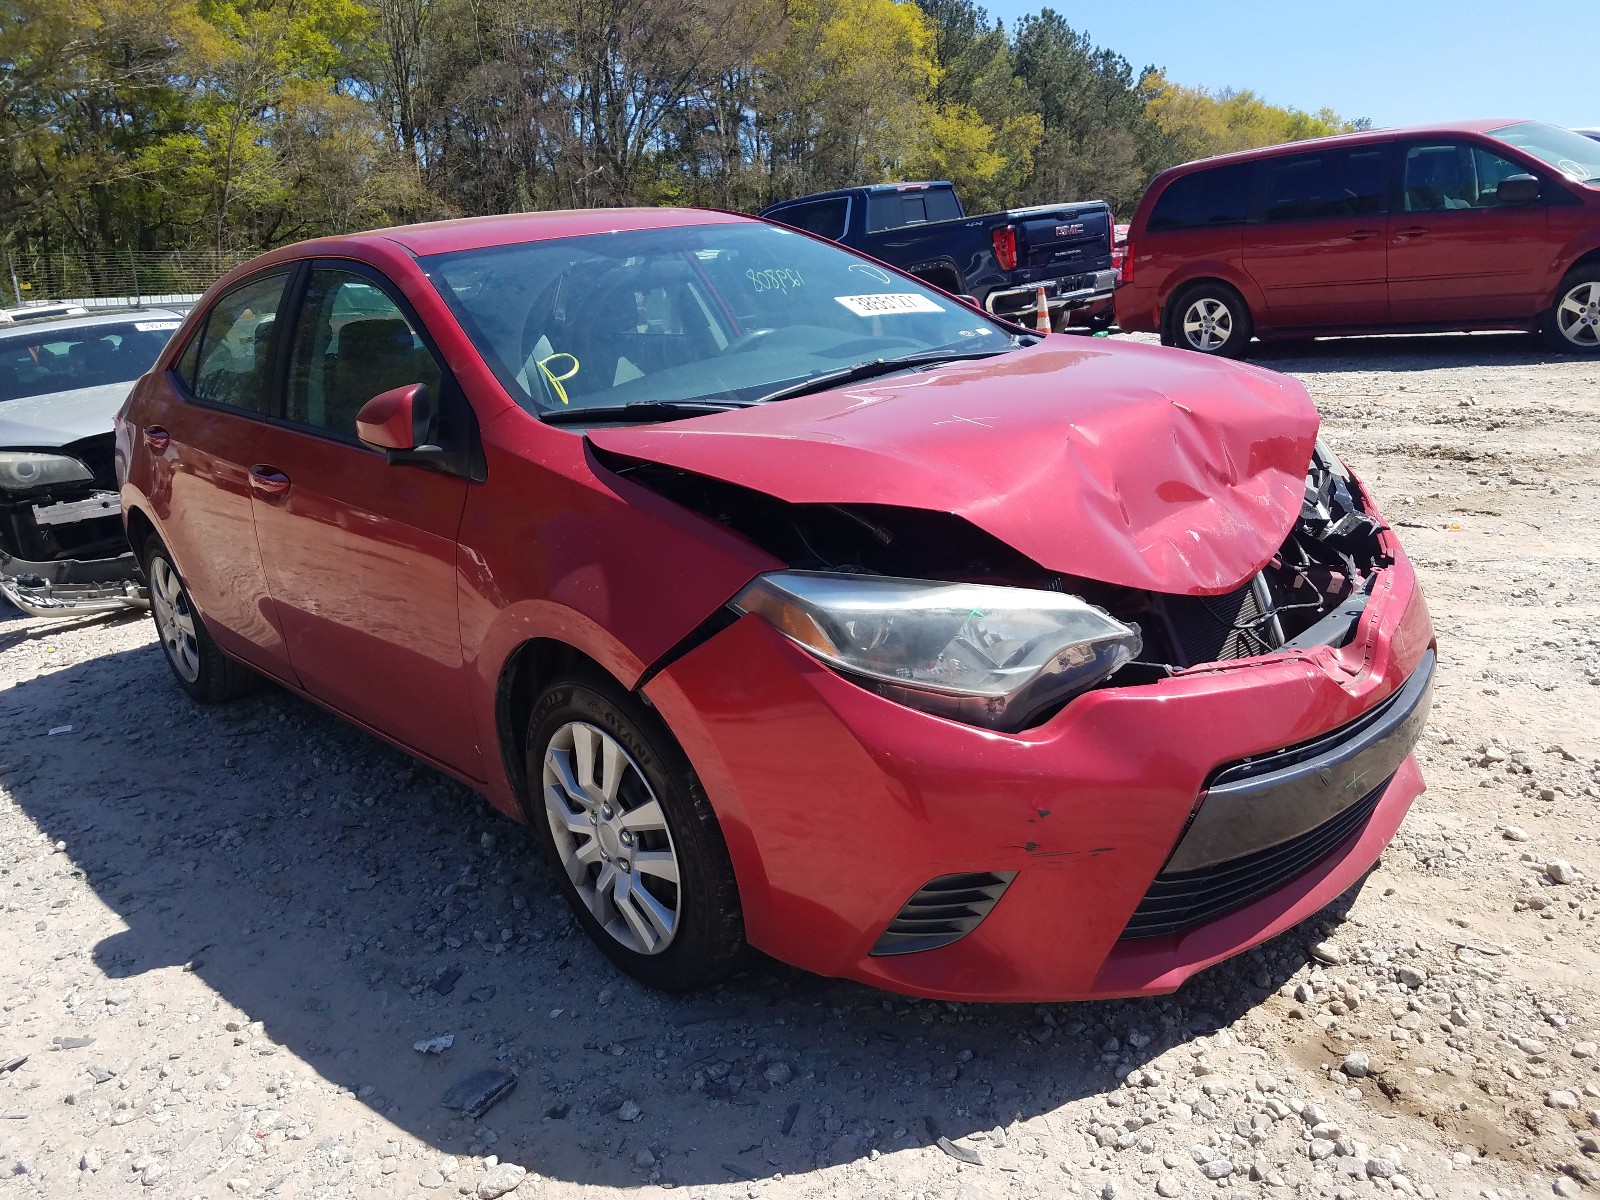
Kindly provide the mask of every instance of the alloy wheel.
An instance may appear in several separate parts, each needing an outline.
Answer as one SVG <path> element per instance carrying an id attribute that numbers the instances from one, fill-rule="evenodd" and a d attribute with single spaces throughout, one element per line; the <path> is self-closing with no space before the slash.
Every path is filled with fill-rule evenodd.
<path id="1" fill-rule="evenodd" d="M 1215 353 L 1229 340 L 1233 332 L 1233 314 L 1225 303 L 1212 297 L 1202 297 L 1191 303 L 1183 314 L 1182 327 L 1185 339 L 1192 348 L 1205 353 Z"/>
<path id="2" fill-rule="evenodd" d="M 1555 314 L 1557 329 L 1568 342 L 1581 349 L 1592 350 L 1600 346 L 1600 282 L 1589 280 L 1578 283 L 1569 290 L 1557 305 Z"/>
<path id="3" fill-rule="evenodd" d="M 643 955 L 661 954 L 678 932 L 682 904 L 679 863 L 660 802 L 636 762 L 613 736 L 588 722 L 570 722 L 557 729 L 546 746 L 541 780 L 546 813 L 559 859 L 582 902 L 604 930 L 623 947 Z"/>
<path id="4" fill-rule="evenodd" d="M 197 682 L 200 672 L 200 656 L 194 613 L 175 570 L 165 557 L 155 557 L 150 564 L 150 595 L 152 609 L 159 636 L 168 659 L 181 678 L 190 683 Z"/>

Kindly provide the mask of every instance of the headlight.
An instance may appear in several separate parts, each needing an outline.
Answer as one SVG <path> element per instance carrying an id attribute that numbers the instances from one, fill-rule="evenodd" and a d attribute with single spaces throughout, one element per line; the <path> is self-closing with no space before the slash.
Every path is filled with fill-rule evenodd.
<path id="1" fill-rule="evenodd" d="M 1038 712 L 1100 682 L 1138 655 L 1143 644 L 1138 626 L 1121 623 L 1078 597 L 1052 592 L 999 586 L 785 570 L 761 576 L 732 601 L 740 612 L 759 614 L 801 647 L 892 699 L 988 729 L 1015 730 Z"/>
<path id="2" fill-rule="evenodd" d="M 26 451 L 0 451 L 0 488 L 21 491 L 49 485 L 93 480 L 92 472 L 83 462 L 68 456 Z"/>

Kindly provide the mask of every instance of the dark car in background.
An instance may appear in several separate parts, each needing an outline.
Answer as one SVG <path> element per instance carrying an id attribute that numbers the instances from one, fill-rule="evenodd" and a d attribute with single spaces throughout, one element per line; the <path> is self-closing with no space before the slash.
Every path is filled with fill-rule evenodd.
<path id="1" fill-rule="evenodd" d="M 941 181 L 871 185 L 814 194 L 767 207 L 762 216 L 839 243 L 905 271 L 952 294 L 970 296 L 991 314 L 1034 327 L 1038 289 L 1043 287 L 1052 329 L 1080 323 L 1100 328 L 1110 324 L 1116 275 L 1112 258 L 1112 212 L 1102 200 L 1028 207 L 981 215 L 967 214 L 951 183 Z"/>
<path id="2" fill-rule="evenodd" d="M 64 616 L 142 603 L 143 587 L 123 530 L 113 462 L 114 417 L 136 380 L 152 365 L 184 315 L 175 309 L 151 309 L 90 315 L 81 314 L 37 321 L 25 310 L 0 327 L 0 597 L 33 616 Z"/>
<path id="3" fill-rule="evenodd" d="M 1600 144 L 1571 131 L 1531 121 L 1485 120 L 1426 127 L 1365 132 L 1225 155 L 1174 167 L 1155 177 L 1133 216 L 1116 299 L 1117 322 L 1124 330 L 1160 333 L 1163 343 L 1215 355 L 1239 357 L 1252 337 L 1273 338 L 1415 330 L 1539 329 L 1555 349 L 1600 355 Z"/>

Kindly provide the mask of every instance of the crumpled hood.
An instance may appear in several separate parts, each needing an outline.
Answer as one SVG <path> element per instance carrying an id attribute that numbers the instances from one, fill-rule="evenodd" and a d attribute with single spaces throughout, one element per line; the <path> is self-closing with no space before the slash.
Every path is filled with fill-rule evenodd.
<path id="1" fill-rule="evenodd" d="M 1298 517 L 1318 425 L 1316 410 L 1299 382 L 1267 371 L 1133 343 L 1080 342 L 1053 336 L 1033 347 L 993 358 L 674 423 L 590 430 L 589 441 L 606 451 L 676 467 L 798 503 L 879 504 L 943 511 L 961 516 L 1051 571 L 1170 594 L 1217 594 L 1238 587 L 1274 555 Z"/>
<path id="2" fill-rule="evenodd" d="M 0 401 L 0 447 L 50 448 L 57 447 L 97 434 L 112 434 L 115 417 L 136 380 L 81 389 Z"/>

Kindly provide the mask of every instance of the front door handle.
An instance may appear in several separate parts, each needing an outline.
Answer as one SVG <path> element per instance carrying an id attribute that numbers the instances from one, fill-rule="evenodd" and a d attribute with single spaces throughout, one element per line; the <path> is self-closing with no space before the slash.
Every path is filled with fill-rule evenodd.
<path id="1" fill-rule="evenodd" d="M 255 465 L 249 469 L 249 478 L 252 489 L 265 495 L 277 496 L 285 493 L 290 487 L 290 478 L 274 467 L 263 465 Z"/>
<path id="2" fill-rule="evenodd" d="M 167 450 L 171 442 L 170 433 L 160 426 L 148 426 L 143 432 L 143 438 L 146 445 L 153 453 L 160 454 Z"/>
<path id="3" fill-rule="evenodd" d="M 1396 236 L 1401 239 L 1406 239 L 1418 237 L 1425 235 L 1428 231 L 1428 227 L 1418 226 L 1411 226 L 1402 228 L 1396 231 Z"/>
<path id="4" fill-rule="evenodd" d="M 1358 229 L 1349 235 L 1350 240 L 1356 241 L 1363 240 L 1377 236 L 1380 231 L 1371 229 Z"/>

